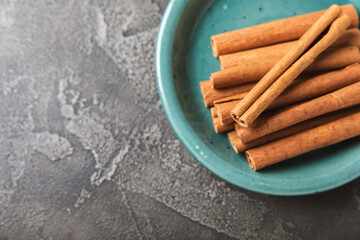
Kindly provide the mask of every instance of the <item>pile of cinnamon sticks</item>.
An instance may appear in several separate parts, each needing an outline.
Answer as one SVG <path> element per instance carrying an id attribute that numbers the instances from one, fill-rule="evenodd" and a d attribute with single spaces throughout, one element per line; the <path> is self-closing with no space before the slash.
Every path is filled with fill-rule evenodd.
<path id="1" fill-rule="evenodd" d="M 211 41 L 214 56 L 219 58 L 222 70 L 211 74 L 209 81 L 200 82 L 200 87 L 206 108 L 210 108 L 215 133 L 227 132 L 228 138 L 237 154 L 244 151 L 251 167 L 257 170 L 304 153 L 336 143 L 360 135 L 360 44 L 359 17 L 353 4 L 340 6 L 332 5 L 329 9 L 266 23 L 247 28 L 212 36 Z"/>

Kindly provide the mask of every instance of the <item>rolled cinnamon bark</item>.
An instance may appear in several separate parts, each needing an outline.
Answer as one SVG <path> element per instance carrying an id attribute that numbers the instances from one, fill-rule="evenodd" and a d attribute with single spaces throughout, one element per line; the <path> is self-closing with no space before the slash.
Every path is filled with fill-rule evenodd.
<path id="1" fill-rule="evenodd" d="M 332 92 L 339 89 L 352 84 L 360 81 L 360 64 L 356 63 L 349 66 L 343 69 L 338 70 L 320 74 L 314 76 L 306 77 L 302 77 L 301 80 L 296 80 L 296 83 L 291 86 L 284 91 L 267 109 L 268 110 L 274 109 L 286 106 L 297 103 Z M 217 112 L 218 117 L 223 124 L 228 124 L 234 122 L 230 114 L 231 110 L 240 102 L 240 98 L 239 100 L 217 103 L 215 103 L 215 107 Z"/>
<path id="2" fill-rule="evenodd" d="M 250 82 L 255 82 L 262 78 L 277 62 L 282 57 L 274 55 L 267 58 L 266 56 L 259 60 L 257 64 L 249 62 L 219 71 L 211 74 L 210 79 L 212 86 L 219 90 L 225 87 L 235 86 L 241 84 L 247 84 Z M 318 56 L 316 59 L 304 72 L 308 72 L 327 71 L 341 68 L 360 61 L 360 55 L 359 48 L 352 46 L 328 49 Z"/>
<path id="3" fill-rule="evenodd" d="M 322 52 L 338 39 L 339 36 L 344 33 L 351 23 L 351 18 L 347 15 L 343 15 L 336 19 L 331 25 L 327 33 L 312 47 L 284 72 L 281 76 L 277 78 L 275 82 L 262 93 L 257 91 L 258 98 L 251 105 L 245 104 L 249 106 L 243 114 L 242 111 L 244 107 L 241 102 L 232 110 L 231 114 L 236 122 L 243 126 L 250 126 L 255 119 L 289 86 L 295 78 L 299 76 Z M 269 73 L 273 72 L 272 70 L 276 68 L 276 66 L 269 71 Z M 251 92 L 245 97 L 249 96 Z M 307 31 L 304 36 L 308 33 Z M 257 87 L 256 85 L 253 89 Z"/>
<path id="4" fill-rule="evenodd" d="M 281 139 L 312 128 L 331 122 L 355 113 L 360 112 L 360 106 L 356 106 L 354 107 L 345 109 L 334 112 L 305 121 L 289 127 L 275 132 L 253 140 L 247 143 L 242 143 L 238 135 L 237 131 L 241 132 L 242 126 L 235 124 L 235 128 L 236 136 L 231 133 L 231 142 L 233 147 L 237 153 L 241 152 Z"/>
<path id="5" fill-rule="evenodd" d="M 360 82 L 358 82 L 333 92 L 300 104 L 291 106 L 284 109 L 280 109 L 270 114 L 266 114 L 258 119 L 249 127 L 244 127 L 241 132 L 237 131 L 242 142 L 245 143 L 282 129 L 321 115 L 356 105 L 360 103 Z"/>
<path id="6" fill-rule="evenodd" d="M 236 66 L 240 67 L 244 64 L 253 65 L 261 65 L 258 63 L 265 59 L 275 59 L 279 60 L 295 45 L 297 41 L 292 41 L 256 48 L 244 51 L 236 52 L 219 56 L 219 59 L 221 70 L 227 69 Z"/>
<path id="7" fill-rule="evenodd" d="M 241 148 L 241 142 L 238 136 L 237 135 L 236 131 L 230 131 L 227 133 L 228 139 L 233 148 L 236 153 L 239 153 L 239 149 Z"/>
<path id="8" fill-rule="evenodd" d="M 325 10 L 283 19 L 261 24 L 254 26 L 242 29 L 211 36 L 211 42 L 213 53 L 215 57 L 222 55 L 245 50 L 269 45 L 298 39 L 324 14 Z M 359 23 L 359 18 L 356 10 L 353 5 L 350 4 L 341 6 L 343 13 L 348 15 L 352 18 L 351 28 L 357 27 Z"/>
<path id="9" fill-rule="evenodd" d="M 287 42 L 253 49 L 219 56 L 220 65 L 222 70 L 238 65 L 249 65 L 260 65 L 263 59 L 276 59 L 280 60 L 296 43 L 296 41 Z M 360 48 L 360 30 L 357 28 L 353 28 L 348 30 L 342 35 L 336 41 L 333 45 L 331 45 L 332 48 L 337 47 L 335 48 L 350 46 L 354 46 Z"/>
<path id="10" fill-rule="evenodd" d="M 213 108 L 210 109 L 213 125 L 214 129 L 216 133 L 220 133 L 229 131 L 234 129 L 234 124 L 222 124 L 220 120 L 219 120 L 215 109 Z"/>
<path id="11" fill-rule="evenodd" d="M 254 170 L 258 170 L 268 166 L 313 150 L 319 149 L 342 141 L 360 135 L 360 113 L 356 113 L 351 115 L 308 130 L 259 147 L 246 151 L 246 156 L 250 165 Z"/>
<path id="12" fill-rule="evenodd" d="M 240 94 L 246 92 L 247 92 L 256 84 L 254 83 L 249 83 L 232 87 L 230 88 L 216 89 L 212 88 L 210 81 L 203 81 L 201 82 L 200 83 L 200 89 L 203 97 L 204 103 L 207 108 L 213 107 L 214 105 L 214 101 L 224 98 L 234 96 L 232 95 Z"/>

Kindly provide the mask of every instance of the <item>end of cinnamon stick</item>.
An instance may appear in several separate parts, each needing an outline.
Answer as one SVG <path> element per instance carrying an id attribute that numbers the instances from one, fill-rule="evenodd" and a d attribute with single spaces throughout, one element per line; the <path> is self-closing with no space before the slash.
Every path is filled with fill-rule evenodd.
<path id="1" fill-rule="evenodd" d="M 215 108 L 213 107 L 209 109 L 211 110 L 210 111 L 213 125 L 214 129 L 215 132 L 218 133 L 219 133 L 218 124 L 217 113 Z"/>
<path id="2" fill-rule="evenodd" d="M 258 170 L 256 163 L 254 162 L 252 156 L 251 158 L 251 154 L 247 151 L 246 150 L 245 154 L 249 164 L 252 169 L 256 171 Z"/>
<path id="3" fill-rule="evenodd" d="M 206 95 L 206 87 L 207 81 L 203 81 L 199 83 L 200 87 L 200 89 L 203 99 L 205 107 L 207 108 L 211 107 L 212 104 L 207 100 Z"/>
<path id="4" fill-rule="evenodd" d="M 219 53 L 217 48 L 216 45 L 215 40 L 216 42 L 215 36 L 212 36 L 211 39 L 211 44 L 213 52 L 214 57 L 217 58 L 219 57 Z"/>
<path id="5" fill-rule="evenodd" d="M 335 20 L 334 21 L 331 25 L 331 26 L 335 26 L 332 28 L 337 29 L 342 29 L 340 28 L 348 29 L 350 27 L 352 20 L 350 16 L 346 14 L 343 14 Z"/>
<path id="6" fill-rule="evenodd" d="M 354 28 L 358 28 L 359 24 L 359 16 L 357 10 L 354 6 L 353 4 L 345 4 L 347 5 L 342 5 L 342 14 L 340 15 L 346 14 L 350 16 L 352 20 L 351 26 L 349 27 Z"/>
<path id="7" fill-rule="evenodd" d="M 247 128 L 248 126 L 249 128 L 249 124 L 243 120 L 241 119 L 238 120 L 239 125 Z"/>
<path id="8" fill-rule="evenodd" d="M 224 66 L 222 58 L 223 58 L 223 55 L 221 55 L 220 57 L 219 55 L 220 69 L 223 70 L 224 68 Z"/>
<path id="9" fill-rule="evenodd" d="M 237 116 L 235 111 L 233 110 L 230 112 L 232 119 L 233 117 L 233 120 L 241 126 L 245 127 L 249 127 L 248 126 L 244 121 L 240 119 L 241 118 Z M 233 108 L 235 109 L 237 107 Z"/>
<path id="10" fill-rule="evenodd" d="M 209 76 L 209 80 L 211 84 L 212 88 L 214 88 L 215 90 L 214 83 L 214 79 L 213 74 L 215 73 L 211 73 L 210 78 Z"/>
<path id="11" fill-rule="evenodd" d="M 234 121 L 237 122 L 237 118 L 236 113 L 235 114 L 232 110 L 230 113 L 230 114 Z"/>
<path id="12" fill-rule="evenodd" d="M 219 118 L 218 117 L 217 112 L 214 106 L 210 109 L 212 120 L 212 121 L 214 128 L 215 132 L 218 133 L 227 132 L 234 129 L 234 124 L 222 124 Z"/>
<path id="13" fill-rule="evenodd" d="M 232 146 L 232 147 L 236 153 L 239 153 L 238 147 L 236 145 L 236 141 L 238 141 L 238 137 L 236 131 L 231 131 L 227 133 L 228 139 L 230 143 Z"/>

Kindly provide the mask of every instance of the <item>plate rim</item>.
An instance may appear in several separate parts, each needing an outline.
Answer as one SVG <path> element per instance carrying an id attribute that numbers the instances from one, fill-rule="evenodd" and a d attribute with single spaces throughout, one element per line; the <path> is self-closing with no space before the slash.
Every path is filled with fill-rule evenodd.
<path id="1" fill-rule="evenodd" d="M 296 196 L 314 194 L 330 190 L 343 185 L 359 177 L 360 175 L 360 167 L 356 168 L 352 166 L 348 165 L 353 171 L 348 173 L 348 177 L 335 178 L 319 186 L 311 185 L 307 188 L 299 188 L 292 191 L 285 191 L 261 181 L 261 177 L 254 180 L 254 176 L 260 176 L 261 172 L 256 172 L 251 176 L 245 173 L 240 173 L 231 168 L 227 167 L 228 163 L 224 162 L 219 163 L 217 160 L 207 156 L 215 155 L 207 145 L 202 140 L 197 134 L 189 134 L 192 128 L 188 122 L 177 100 L 175 88 L 173 80 L 172 63 L 172 49 L 176 30 L 178 22 L 190 0 L 170 0 L 162 17 L 156 41 L 155 56 L 155 67 L 157 87 L 162 105 L 166 116 L 172 128 L 179 139 L 182 143 L 193 156 L 200 163 L 211 172 L 222 179 L 238 187 L 248 190 L 260 193 L 279 196 Z M 341 171 L 336 175 L 343 175 Z M 170 93 L 173 97 L 168 98 Z M 249 179 L 244 178 L 245 175 Z"/>

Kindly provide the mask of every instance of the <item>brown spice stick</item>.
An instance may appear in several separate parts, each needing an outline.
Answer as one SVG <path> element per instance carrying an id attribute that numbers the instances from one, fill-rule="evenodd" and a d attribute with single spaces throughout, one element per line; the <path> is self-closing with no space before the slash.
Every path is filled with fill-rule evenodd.
<path id="1" fill-rule="evenodd" d="M 235 121 L 237 121 L 240 125 L 248 127 L 290 84 L 291 84 L 293 80 L 309 66 L 315 59 L 318 56 L 327 48 L 350 26 L 351 22 L 351 18 L 347 15 L 343 15 L 335 20 L 331 25 L 328 32 L 311 48 L 304 54 L 288 69 L 260 96 L 255 100 L 244 113 L 240 115 L 241 111 L 239 109 L 244 107 L 240 103 L 233 109 L 231 113 Z M 261 92 L 257 92 L 256 95 L 261 94 Z M 269 73 L 273 71 L 270 69 Z M 250 95 L 249 93 L 246 97 Z M 253 89 L 257 87 L 255 86 Z"/>
<path id="2" fill-rule="evenodd" d="M 227 133 L 228 139 L 233 148 L 236 153 L 239 153 L 239 144 L 241 144 L 241 142 L 238 136 L 237 135 L 236 131 L 230 131 Z"/>
<path id="3" fill-rule="evenodd" d="M 268 46 L 257 48 L 244 51 L 236 52 L 219 56 L 219 59 L 221 70 L 227 69 L 236 66 L 240 67 L 244 64 L 249 65 L 254 65 L 252 64 L 261 65 L 258 63 L 265 59 L 276 59 L 280 60 L 296 43 L 298 41 L 292 41 L 290 42 L 286 42 Z"/>
<path id="4" fill-rule="evenodd" d="M 338 70 L 320 74 L 314 76 L 306 77 L 302 77 L 301 80 L 296 80 L 296 83 L 286 89 L 267 109 L 268 110 L 274 109 L 286 106 L 300 102 L 329 93 L 344 87 L 360 81 L 360 64 L 356 63 L 347 67 L 343 69 Z M 228 124 L 234 122 L 230 114 L 231 110 L 241 101 L 237 100 L 233 101 L 219 103 L 215 103 L 215 107 L 217 111 L 217 114 L 220 120 L 224 124 Z"/>
<path id="5" fill-rule="evenodd" d="M 265 23 L 242 29 L 211 36 L 211 42 L 213 53 L 215 57 L 222 55 L 245 50 L 269 45 L 281 42 L 284 42 L 298 39 L 324 14 L 325 10 L 321 11 L 315 12 Z M 351 4 L 341 6 L 343 13 L 349 15 L 352 19 L 351 27 L 353 28 L 358 26 L 359 22 L 357 11 Z"/>
<path id="6" fill-rule="evenodd" d="M 214 129 L 216 133 L 220 133 L 229 131 L 234 129 L 234 124 L 222 124 L 220 120 L 219 120 L 215 109 L 213 108 L 210 109 L 213 125 Z"/>
<path id="7" fill-rule="evenodd" d="M 253 140 L 247 143 L 242 143 L 238 135 L 237 131 L 241 132 L 242 126 L 235 123 L 236 137 L 232 135 L 231 137 L 233 148 L 236 148 L 236 152 L 242 152 L 247 150 L 253 148 L 275 141 L 304 131 L 339 119 L 344 117 L 355 113 L 360 112 L 360 106 L 355 106 L 355 107 L 342 110 L 330 113 L 322 116 L 302 122 L 284 129 L 275 132 Z"/>
<path id="8" fill-rule="evenodd" d="M 280 60 L 291 48 L 295 46 L 296 41 L 287 42 L 253 49 L 219 56 L 220 65 L 222 70 L 238 65 L 242 66 L 243 65 L 261 65 L 262 59 L 275 59 Z M 335 48 L 350 46 L 354 46 L 360 48 L 360 30 L 357 28 L 353 28 L 348 30 L 337 39 L 335 43 L 330 47 L 337 47 Z"/>
<path id="9" fill-rule="evenodd" d="M 220 89 L 224 87 L 228 87 L 233 86 L 240 84 L 245 84 L 249 82 L 255 82 L 262 78 L 276 63 L 279 59 L 275 57 L 266 58 L 264 57 L 256 64 L 252 64 L 246 63 L 242 65 L 237 65 L 233 67 L 216 72 L 211 74 L 210 79 L 211 83 L 214 88 Z M 337 69 L 341 68 L 360 61 L 360 53 L 358 48 L 353 46 L 349 46 L 347 47 L 328 49 L 318 56 L 318 58 L 303 72 L 312 72 L 325 71 Z"/>
<path id="10" fill-rule="evenodd" d="M 204 103 L 207 108 L 215 106 L 214 105 L 214 101 L 224 98 L 239 94 L 246 92 L 248 92 L 255 84 L 256 83 L 251 83 L 235 86 L 230 88 L 216 89 L 212 88 L 210 81 L 203 81 L 201 82 L 200 83 L 200 89 L 203 97 Z"/>
<path id="11" fill-rule="evenodd" d="M 351 115 L 314 128 L 274 142 L 246 151 L 246 156 L 250 165 L 254 170 L 258 170 L 268 166 L 313 150 L 319 149 L 342 141 L 360 135 L 360 113 L 356 113 Z"/>
<path id="12" fill-rule="evenodd" d="M 256 120 L 252 126 L 245 128 L 245 126 L 240 134 L 239 130 L 238 132 L 242 142 L 245 143 L 282 129 L 327 113 L 335 111 L 359 104 L 360 104 L 360 82 L 358 82 L 333 92 L 300 104 L 291 106 L 263 116 Z"/>

